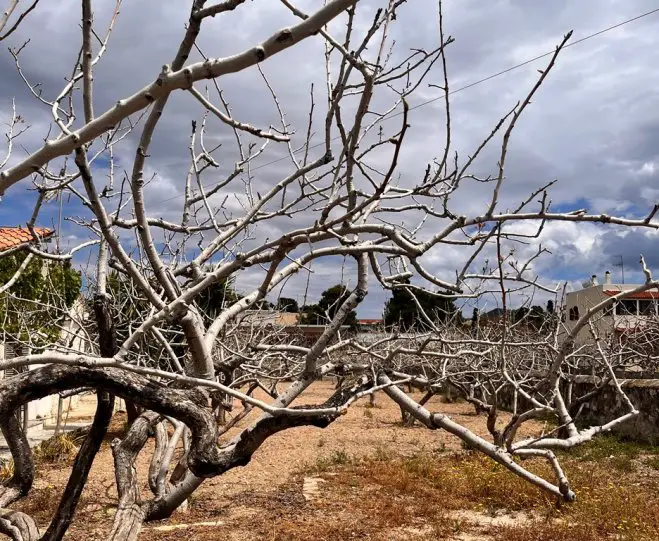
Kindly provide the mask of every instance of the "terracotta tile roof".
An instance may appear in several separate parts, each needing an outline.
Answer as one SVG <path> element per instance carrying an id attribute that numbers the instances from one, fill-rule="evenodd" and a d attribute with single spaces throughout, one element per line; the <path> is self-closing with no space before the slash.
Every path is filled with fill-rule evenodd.
<path id="1" fill-rule="evenodd" d="M 653 290 L 647 290 L 647 291 L 624 295 L 623 299 L 659 299 L 659 291 Z M 604 294 L 608 296 L 613 296 L 622 292 L 619 290 L 604 290 Z"/>
<path id="2" fill-rule="evenodd" d="M 34 239 L 31 233 L 27 228 L 15 227 L 0 227 L 0 252 L 15 248 L 21 245 L 34 242 Z M 39 237 L 43 239 L 51 237 L 54 233 L 54 230 L 41 227 L 35 227 L 34 230 Z"/>

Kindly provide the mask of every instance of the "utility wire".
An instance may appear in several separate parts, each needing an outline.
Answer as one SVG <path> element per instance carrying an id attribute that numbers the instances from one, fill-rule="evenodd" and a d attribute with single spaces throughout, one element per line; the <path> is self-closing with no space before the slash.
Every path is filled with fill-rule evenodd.
<path id="1" fill-rule="evenodd" d="M 496 78 L 546 57 L 552 55 L 556 51 L 552 50 L 526 60 L 490 75 L 467 84 L 454 90 L 450 90 L 448 94 L 453 95 L 478 85 Z M 596 37 L 623 26 L 659 12 L 659 7 L 631 18 L 627 19 L 613 25 L 600 30 L 565 45 L 563 49 L 575 46 Z M 439 96 L 432 98 L 409 108 L 409 111 L 415 110 L 440 100 L 444 99 L 444 94 Z M 266 163 L 251 168 L 252 172 L 286 160 L 291 156 L 283 156 Z M 382 117 L 381 121 L 385 121 L 402 115 L 403 113 L 399 111 Z M 155 204 L 163 203 L 182 197 L 178 195 L 173 197 L 156 202 Z M 325 145 L 325 141 L 310 146 L 309 149 L 314 149 Z M 334 141 L 340 139 L 340 135 L 329 140 Z"/>

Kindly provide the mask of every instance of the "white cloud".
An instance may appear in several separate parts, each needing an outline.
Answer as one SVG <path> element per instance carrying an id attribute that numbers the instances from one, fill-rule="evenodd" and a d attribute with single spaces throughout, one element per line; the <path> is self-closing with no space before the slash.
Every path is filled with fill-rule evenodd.
<path id="1" fill-rule="evenodd" d="M 643 175 L 652 176 L 657 170 L 657 166 L 655 162 L 654 161 L 644 162 L 638 173 L 639 175 Z"/>
<path id="2" fill-rule="evenodd" d="M 590 210 L 623 213 L 659 200 L 656 177 L 659 160 L 659 79 L 654 52 L 659 45 L 655 18 L 648 17 L 570 48 L 561 54 L 556 68 L 521 119 L 512 138 L 500 208 L 514 208 L 530 191 L 556 177 L 559 181 L 550 194 L 555 205 L 585 200 Z M 649 9 L 649 0 L 558 2 L 525 2 L 503 0 L 487 3 L 471 1 L 445 3 L 447 32 L 458 40 L 447 49 L 451 89 L 455 89 L 552 49 L 568 29 L 575 28 L 574 40 Z M 183 34 L 190 3 L 164 3 L 156 9 L 148 3 L 125 3 L 107 54 L 95 73 L 97 114 L 155 78 L 162 64 L 170 61 Z M 20 57 L 29 80 L 43 83 L 44 96 L 51 98 L 60 90 L 77 57 L 80 40 L 76 1 L 42 4 L 9 43 L 18 47 L 28 36 L 32 40 Z M 157 179 L 145 190 L 151 216 L 173 219 L 181 215 L 181 200 L 189 158 L 187 147 L 191 120 L 199 117 L 201 109 L 190 96 L 178 92 L 169 103 L 151 147 L 145 178 L 157 173 Z M 453 146 L 464 160 L 489 133 L 496 121 L 526 95 L 548 58 L 452 95 Z M 322 46 L 314 39 L 263 64 L 289 120 L 296 128 L 295 144 L 304 138 L 310 84 L 315 83 L 317 110 L 324 101 Z M 602 238 L 612 230 L 595 225 L 562 222 L 547 224 L 538 241 L 553 252 L 537 260 L 532 270 L 552 277 L 562 273 L 581 272 L 604 264 L 603 250 L 621 235 Z M 228 56 L 249 47 L 295 20 L 280 3 L 262 2 L 257 6 L 249 3 L 204 25 L 199 44 L 209 56 Z M 420 179 L 428 162 L 443 151 L 445 118 L 441 100 L 411 112 L 408 139 L 400 160 L 401 185 Z M 280 120 L 272 101 L 262 93 L 263 83 L 255 70 L 220 80 L 237 119 L 265 127 Z M 27 151 L 37 148 L 50 127 L 50 111 L 27 94 L 7 52 L 0 55 L 0 97 L 4 121 L 8 100 L 17 95 L 19 110 L 34 126 L 21 141 Z M 403 55 L 412 47 L 430 47 L 438 41 L 435 0 L 420 0 L 405 5 L 392 31 Z M 269 163 L 286 154 L 285 148 L 271 144 L 254 169 L 255 189 L 267 188 L 293 170 L 288 162 Z M 454 211 L 473 215 L 484 212 L 492 186 L 466 181 L 452 203 Z M 208 144 L 223 143 L 218 155 L 222 169 L 207 178 L 210 183 L 232 169 L 237 158 L 232 133 L 214 120 L 209 122 Z M 441 276 L 448 276 L 466 259 L 468 251 L 449 246 L 429 253 L 423 264 Z M 478 160 L 477 173 L 484 176 L 496 171 L 500 138 Z M 316 270 L 312 294 L 317 295 L 337 273 L 335 261 Z M 130 163 L 135 151 L 137 132 L 116 149 L 122 167 Z M 0 213 L 10 206 L 29 212 L 29 200 L 22 190 L 19 196 L 8 193 Z M 95 1 L 95 19 L 100 27 L 107 22 L 114 2 Z M 362 0 L 358 31 L 372 18 L 376 0 Z M 284 220 L 255 232 L 262 239 L 292 226 Z M 422 87 L 413 104 L 441 95 L 437 89 Z M 242 210 L 234 196 L 227 201 L 227 212 L 237 214 Z M 427 238 L 439 224 L 430 220 L 418 236 Z M 537 247 L 519 245 L 518 257 L 528 257 Z M 313 220 L 310 212 L 296 216 L 295 227 Z M 518 232 L 532 232 L 535 226 L 529 222 L 514 226 Z M 311 11 L 317 2 L 310 0 L 298 2 L 301 9 Z M 441 82 L 441 73 L 437 67 L 431 72 L 429 82 Z M 372 315 L 383 296 L 375 292 L 370 310 Z M 300 275 L 286 287 L 299 289 L 304 285 Z M 254 274 L 244 273 L 244 287 L 252 287 Z M 330 29 L 338 35 L 344 21 L 336 21 Z M 387 150 L 372 158 L 386 162 Z M 644 236 L 626 240 L 642 245 Z M 396 118 L 386 125 L 393 130 L 400 119 Z M 418 216 L 406 216 L 407 223 L 414 223 Z M 224 200 L 219 193 L 212 202 Z"/>

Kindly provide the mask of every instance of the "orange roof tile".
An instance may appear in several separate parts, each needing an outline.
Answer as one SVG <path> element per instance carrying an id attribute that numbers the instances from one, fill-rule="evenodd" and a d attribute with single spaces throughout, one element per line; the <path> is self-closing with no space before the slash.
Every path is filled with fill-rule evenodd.
<path id="1" fill-rule="evenodd" d="M 31 232 L 27 228 L 15 227 L 0 227 L 0 252 L 2 252 L 26 244 L 34 242 L 35 240 Z M 54 234 L 54 230 L 41 227 L 35 227 L 34 232 L 42 239 L 49 238 Z"/>
<path id="2" fill-rule="evenodd" d="M 623 299 L 659 299 L 659 291 L 655 290 L 647 290 L 642 292 L 632 293 L 624 295 Z M 618 294 L 623 291 L 617 290 L 604 290 L 604 294 L 608 296 L 613 296 Z"/>

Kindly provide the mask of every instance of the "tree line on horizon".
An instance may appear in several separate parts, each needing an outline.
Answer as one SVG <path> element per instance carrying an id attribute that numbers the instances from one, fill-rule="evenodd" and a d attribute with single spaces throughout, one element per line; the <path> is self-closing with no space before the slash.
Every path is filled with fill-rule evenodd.
<path id="1" fill-rule="evenodd" d="M 433 293 L 418 288 L 394 288 L 391 297 L 384 302 L 382 317 L 384 327 L 407 331 L 427 327 L 429 323 L 445 323 L 451 320 L 461 324 L 466 321 L 452 297 L 441 292 Z M 65 302 L 68 307 L 81 294 L 82 282 L 80 275 L 69 263 L 49 266 L 46 273 L 42 272 L 42 263 L 34 260 L 13 288 L 17 296 L 34 302 L 44 295 L 52 295 L 52 291 L 65 292 Z M 344 284 L 335 284 L 324 290 L 317 302 L 300 306 L 295 298 L 280 296 L 274 303 L 264 299 L 255 305 L 257 309 L 300 314 L 299 323 L 309 325 L 324 325 L 334 317 L 338 309 L 350 294 L 350 290 Z M 206 317 L 212 319 L 225 307 L 240 300 L 242 296 L 237 290 L 233 281 L 223 280 L 211 287 L 197 299 L 197 305 Z M 540 305 L 524 306 L 508 310 L 511 323 L 525 322 L 538 329 L 554 311 L 554 302 L 550 299 L 544 309 Z M 24 256 L 3 259 L 0 265 L 0 275 L 10 277 L 22 262 Z M 480 319 L 495 319 L 503 316 L 502 308 L 495 308 L 487 312 L 482 312 L 473 307 L 471 324 L 476 325 Z M 115 273 L 110 273 L 110 292 L 119 299 L 125 294 L 120 285 L 121 277 Z M 352 310 L 343 324 L 357 330 L 359 325 L 356 311 Z M 121 302 L 117 303 L 134 316 L 142 307 L 136 306 L 133 301 L 131 308 Z M 131 314 L 126 312 L 121 319 L 130 319 Z M 36 326 L 41 326 L 46 322 L 40 321 Z M 410 285 L 408 280 L 402 285 Z"/>

